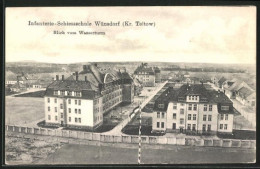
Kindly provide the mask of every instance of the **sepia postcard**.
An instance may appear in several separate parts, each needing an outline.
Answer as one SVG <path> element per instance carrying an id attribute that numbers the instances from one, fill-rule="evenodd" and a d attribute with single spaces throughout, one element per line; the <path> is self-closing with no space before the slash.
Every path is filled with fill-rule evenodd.
<path id="1" fill-rule="evenodd" d="M 5 158 L 5 165 L 50 165 L 71 164 L 75 165 L 104 164 L 206 164 L 236 164 L 256 162 L 256 6 L 144 6 L 142 7 L 7 7 L 5 18 Z"/>

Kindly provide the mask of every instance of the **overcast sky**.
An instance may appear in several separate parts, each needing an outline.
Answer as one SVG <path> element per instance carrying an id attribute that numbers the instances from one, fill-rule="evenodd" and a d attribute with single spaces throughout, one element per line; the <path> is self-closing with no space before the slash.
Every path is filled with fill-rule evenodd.
<path id="1" fill-rule="evenodd" d="M 74 7 L 66 8 L 6 8 L 6 62 L 29 60 L 44 62 L 63 63 L 85 62 L 92 61 L 155 61 L 178 62 L 234 63 L 256 64 L 256 7 L 98 7 L 78 8 Z M 93 26 L 89 27 L 69 26 L 64 27 L 46 26 L 28 26 L 28 21 L 50 21 L 54 22 L 61 21 L 88 21 L 94 23 L 94 21 L 115 22 L 120 21 L 122 22 L 127 20 L 133 22 L 138 21 L 155 22 L 155 27 L 138 27 L 134 26 L 130 27 L 99 27 Z M 53 30 L 74 31 L 104 31 L 107 35 L 54 35 Z"/>

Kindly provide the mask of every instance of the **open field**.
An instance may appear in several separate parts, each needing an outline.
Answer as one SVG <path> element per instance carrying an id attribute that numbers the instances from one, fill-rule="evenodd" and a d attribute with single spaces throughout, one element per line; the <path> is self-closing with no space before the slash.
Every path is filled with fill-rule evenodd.
<path id="1" fill-rule="evenodd" d="M 142 152 L 141 163 L 146 164 L 186 164 L 215 163 L 236 163 L 255 162 L 255 150 L 241 151 L 243 150 L 236 149 L 218 148 L 204 147 L 174 146 L 171 145 L 170 149 L 160 147 L 152 149 L 148 147 L 142 146 Z M 46 159 L 38 161 L 37 163 L 42 164 L 137 164 L 138 150 L 138 144 L 136 144 L 136 149 L 135 147 L 127 148 L 122 148 L 110 146 L 102 146 L 82 145 L 78 145 L 68 144 L 63 146 L 63 147 L 47 157 Z M 154 145 L 155 147 L 158 145 Z"/>
<path id="2" fill-rule="evenodd" d="M 6 97 L 5 103 L 6 101 L 5 110 L 5 116 L 6 124 L 19 125 L 27 125 L 35 122 L 35 126 L 37 126 L 36 124 L 41 121 L 44 117 L 44 102 L 43 98 L 38 98 L 24 97 L 26 98 L 20 97 Z"/>

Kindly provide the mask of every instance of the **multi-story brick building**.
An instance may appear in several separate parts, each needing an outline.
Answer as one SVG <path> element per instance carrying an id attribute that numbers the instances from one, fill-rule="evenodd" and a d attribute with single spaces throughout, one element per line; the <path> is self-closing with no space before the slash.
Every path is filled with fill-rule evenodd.
<path id="1" fill-rule="evenodd" d="M 127 72 L 113 71 L 102 73 L 98 70 L 96 65 L 84 65 L 83 69 L 80 73 L 76 72 L 72 75 L 65 79 L 63 74 L 60 80 L 58 75 L 55 81 L 47 87 L 45 97 L 45 120 L 47 124 L 67 126 L 74 126 L 88 128 L 93 129 L 99 126 L 103 123 L 103 114 L 107 112 L 124 101 L 129 103 L 133 102 L 134 94 L 133 80 L 132 79 Z"/>
<path id="2" fill-rule="evenodd" d="M 134 77 L 138 79 L 142 84 L 142 85 L 147 87 L 151 87 L 155 86 L 155 83 L 161 82 L 161 76 L 160 69 L 157 67 L 147 67 L 147 65 L 146 63 L 142 63 L 141 65 L 137 67 L 137 68 L 134 72 Z"/>
<path id="3" fill-rule="evenodd" d="M 214 91 L 206 89 L 203 84 L 196 84 L 190 85 L 186 84 L 177 89 L 170 87 L 163 92 L 156 100 L 154 105 L 153 120 L 153 124 L 152 128 L 154 132 L 156 131 L 177 132 L 197 134 L 215 134 L 218 132 L 228 133 L 232 133 L 233 127 L 233 104 L 225 94 L 219 91 Z"/>

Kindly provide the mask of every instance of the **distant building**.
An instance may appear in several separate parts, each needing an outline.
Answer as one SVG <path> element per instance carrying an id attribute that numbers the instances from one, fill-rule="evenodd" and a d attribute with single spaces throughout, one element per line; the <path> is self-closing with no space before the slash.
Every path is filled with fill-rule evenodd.
<path id="1" fill-rule="evenodd" d="M 18 81 L 16 81 L 18 82 L 10 86 L 10 91 L 15 92 L 19 92 L 26 91 L 28 88 L 27 84 L 24 84 Z"/>
<path id="2" fill-rule="evenodd" d="M 155 83 L 160 82 L 161 82 L 161 76 L 160 69 L 157 67 L 149 67 L 148 68 L 147 63 L 142 63 L 141 65 L 137 67 L 137 68 L 134 72 L 134 77 L 138 79 L 142 84 L 143 86 L 147 87 L 151 87 L 155 86 Z"/>
<path id="3" fill-rule="evenodd" d="M 207 90 L 203 84 L 194 84 L 190 85 L 186 84 L 177 89 L 170 87 L 165 90 L 155 101 L 153 112 L 153 123 L 152 128 L 153 132 L 161 131 L 165 132 L 175 132 L 195 134 L 205 134 L 228 133 L 232 133 L 233 127 L 233 118 L 234 114 L 232 101 L 227 98 L 223 92 L 217 91 Z"/>
<path id="4" fill-rule="evenodd" d="M 129 103 L 133 102 L 134 96 L 134 91 L 133 80 L 127 72 L 114 71 L 110 70 L 103 74 L 99 69 L 98 71 L 97 65 L 84 65 L 83 69 L 80 73 L 76 72 L 65 80 L 64 74 L 60 79 L 58 75 L 56 76 L 56 80 L 47 87 L 45 97 L 44 95 L 45 105 L 45 120 L 48 125 L 57 125 L 93 129 L 103 124 L 103 114 L 114 108 L 121 103 Z"/>
<path id="5" fill-rule="evenodd" d="M 222 88 L 223 84 L 227 79 L 223 77 L 222 77 L 217 81 L 216 85 L 217 83 L 217 87 Z"/>

